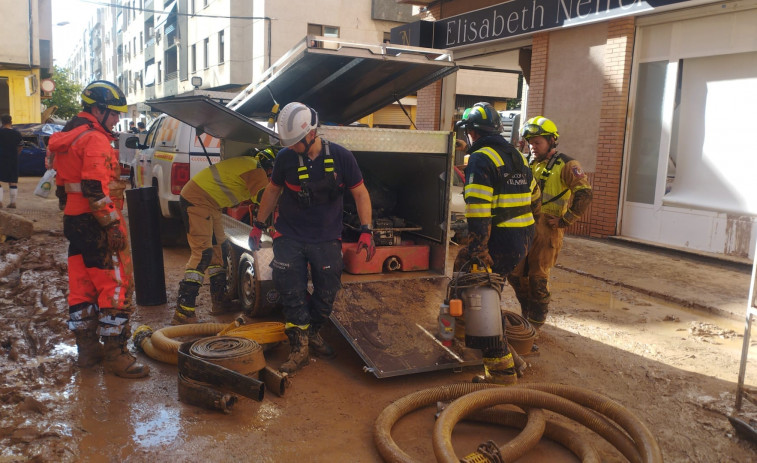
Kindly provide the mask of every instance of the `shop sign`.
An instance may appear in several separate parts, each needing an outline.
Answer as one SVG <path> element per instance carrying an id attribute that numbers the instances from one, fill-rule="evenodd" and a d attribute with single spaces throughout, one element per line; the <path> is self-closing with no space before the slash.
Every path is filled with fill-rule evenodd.
<path id="1" fill-rule="evenodd" d="M 433 47 L 443 49 L 507 38 L 555 28 L 568 27 L 651 11 L 659 7 L 689 1 L 687 0 L 515 0 L 433 22 Z M 414 37 L 406 33 L 402 35 L 392 30 L 392 43 L 400 43 L 406 45 L 420 45 L 420 42 L 428 41 L 428 37 Z M 408 38 L 419 40 L 419 43 L 406 43 Z"/>

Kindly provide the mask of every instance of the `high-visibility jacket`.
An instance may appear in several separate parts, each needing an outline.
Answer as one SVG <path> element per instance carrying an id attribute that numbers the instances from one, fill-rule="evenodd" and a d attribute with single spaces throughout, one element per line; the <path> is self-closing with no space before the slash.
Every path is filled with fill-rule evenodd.
<path id="1" fill-rule="evenodd" d="M 557 217 L 564 217 L 568 211 L 572 195 L 581 190 L 591 190 L 591 186 L 578 161 L 562 153 L 556 153 L 549 158 L 531 165 L 534 177 L 542 189 L 542 212 Z M 566 222 L 571 223 L 573 218 L 572 214 L 567 214 L 572 217 L 566 217 Z M 580 216 L 583 211 L 577 211 L 576 216 Z"/>
<path id="2" fill-rule="evenodd" d="M 240 156 L 227 159 L 210 166 L 197 173 L 190 181 L 198 186 L 203 190 L 218 204 L 219 208 L 230 207 L 237 205 L 256 196 L 259 191 L 267 185 L 268 179 L 265 170 L 260 167 L 256 159 L 250 156 Z"/>
<path id="3" fill-rule="evenodd" d="M 534 217 L 532 212 L 531 203 L 539 199 L 539 191 L 524 156 L 509 144 L 483 146 L 471 154 L 468 165 L 465 170 L 466 178 L 464 193 L 466 204 L 466 218 L 491 218 L 493 226 L 505 228 L 526 227 L 534 224 Z"/>
<path id="4" fill-rule="evenodd" d="M 82 194 L 81 181 L 86 180 L 99 181 L 102 186 L 102 192 L 107 199 L 111 196 L 111 189 L 115 188 L 119 190 L 119 195 L 122 199 L 123 183 L 120 179 L 120 166 L 118 158 L 111 144 L 114 140 L 113 135 L 105 130 L 91 113 L 81 112 L 76 116 L 89 122 L 68 131 L 55 133 L 50 138 L 48 148 L 56 154 L 53 161 L 55 171 L 66 188 L 67 200 L 64 213 L 70 216 L 93 212 L 89 200 Z"/>

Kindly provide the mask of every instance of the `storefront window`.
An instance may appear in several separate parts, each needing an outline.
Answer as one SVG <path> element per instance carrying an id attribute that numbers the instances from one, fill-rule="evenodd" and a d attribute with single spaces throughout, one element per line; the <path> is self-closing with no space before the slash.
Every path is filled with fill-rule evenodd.
<path id="1" fill-rule="evenodd" d="M 633 133 L 631 141 L 626 198 L 626 201 L 649 204 L 654 204 L 661 135 L 663 97 L 667 66 L 667 61 L 640 63 L 634 117 Z"/>

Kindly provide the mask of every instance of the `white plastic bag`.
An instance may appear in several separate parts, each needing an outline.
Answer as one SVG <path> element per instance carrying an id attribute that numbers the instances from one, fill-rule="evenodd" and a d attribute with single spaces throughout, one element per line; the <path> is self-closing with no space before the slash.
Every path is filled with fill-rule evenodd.
<path id="1" fill-rule="evenodd" d="M 43 198 L 49 197 L 50 193 L 53 188 L 55 184 L 55 179 L 56 171 L 53 169 L 48 169 L 45 173 L 41 178 L 37 186 L 34 191 L 34 194 Z"/>

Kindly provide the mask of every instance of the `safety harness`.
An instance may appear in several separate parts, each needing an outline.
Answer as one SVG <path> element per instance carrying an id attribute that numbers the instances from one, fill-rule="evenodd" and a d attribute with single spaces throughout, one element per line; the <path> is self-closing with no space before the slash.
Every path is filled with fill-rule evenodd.
<path id="1" fill-rule="evenodd" d="M 323 179 L 316 181 L 311 181 L 308 173 L 308 169 L 305 163 L 306 152 L 298 155 L 299 166 L 297 171 L 301 189 L 297 193 L 298 202 L 302 208 L 308 208 L 313 204 L 321 204 L 334 199 L 343 193 L 343 188 L 339 187 L 336 180 L 337 172 L 335 168 L 336 165 L 330 151 L 330 143 L 326 140 L 322 138 L 322 142 L 324 146 L 324 175 Z"/>
<path id="2" fill-rule="evenodd" d="M 544 189 L 547 179 L 552 175 L 552 170 L 557 162 L 560 161 L 565 162 L 565 155 L 561 153 L 557 153 L 551 158 L 545 167 L 545 169 L 540 173 L 540 177 L 538 181 L 538 184 L 543 194 Z M 556 201 L 566 194 L 570 190 L 567 188 L 561 192 L 557 195 L 542 203 L 542 206 L 552 202 Z"/>

